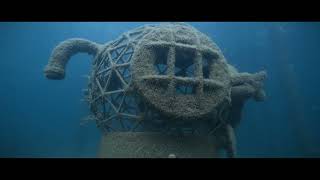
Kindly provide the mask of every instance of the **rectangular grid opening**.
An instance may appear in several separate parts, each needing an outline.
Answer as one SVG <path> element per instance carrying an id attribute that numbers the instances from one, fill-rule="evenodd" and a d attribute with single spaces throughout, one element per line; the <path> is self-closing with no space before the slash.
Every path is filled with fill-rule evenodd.
<path id="1" fill-rule="evenodd" d="M 213 64 L 213 62 L 215 58 L 213 55 L 205 54 L 203 55 L 202 64 L 203 78 L 205 79 L 209 79 L 210 77 L 210 70 L 213 68 L 211 68 Z"/>
<path id="2" fill-rule="evenodd" d="M 167 59 L 168 49 L 166 48 L 160 48 L 160 47 L 154 52 L 155 56 L 154 65 L 154 69 L 157 75 L 166 75 L 167 73 L 167 67 L 168 69 L 167 63 Z"/>
<path id="3" fill-rule="evenodd" d="M 195 77 L 195 66 L 194 61 L 195 55 L 193 51 L 186 49 L 182 49 L 176 48 L 175 67 L 175 76 L 186 77 Z"/>

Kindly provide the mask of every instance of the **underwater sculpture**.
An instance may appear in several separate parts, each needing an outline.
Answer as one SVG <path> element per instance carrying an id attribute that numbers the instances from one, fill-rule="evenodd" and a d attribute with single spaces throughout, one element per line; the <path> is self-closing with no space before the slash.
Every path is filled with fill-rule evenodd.
<path id="1" fill-rule="evenodd" d="M 234 157 L 236 153 L 236 145 L 234 129 L 240 121 L 242 108 L 247 99 L 253 98 L 257 101 L 263 101 L 265 97 L 263 82 L 266 77 L 266 72 L 262 71 L 254 74 L 246 73 L 240 73 L 227 62 L 218 46 L 208 37 L 191 26 L 184 23 L 161 23 L 157 25 L 146 25 L 132 30 L 123 34 L 117 39 L 102 45 L 83 39 L 70 39 L 61 43 L 54 49 L 44 72 L 47 79 L 63 79 L 65 75 L 65 67 L 72 55 L 81 52 L 87 53 L 94 56 L 92 71 L 90 75 L 86 98 L 93 116 L 90 116 L 105 135 L 102 146 L 106 146 L 105 151 L 105 157 L 217 157 L 216 152 L 222 149 L 226 150 L 228 157 Z"/>

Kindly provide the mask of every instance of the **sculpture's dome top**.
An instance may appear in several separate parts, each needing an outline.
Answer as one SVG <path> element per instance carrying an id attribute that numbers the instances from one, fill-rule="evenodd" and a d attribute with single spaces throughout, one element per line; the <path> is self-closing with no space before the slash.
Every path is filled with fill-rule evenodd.
<path id="1" fill-rule="evenodd" d="M 183 44 L 188 45 L 196 45 L 194 46 L 200 45 L 205 48 L 210 48 L 215 49 L 215 50 L 220 52 L 220 50 L 216 44 L 207 36 L 196 29 L 190 25 L 185 23 L 178 23 L 174 22 L 176 23 L 162 23 L 158 26 L 154 26 L 153 28 L 153 32 L 144 37 L 143 41 L 148 41 L 149 43 L 160 42 L 167 42 L 174 41 L 174 42 Z"/>

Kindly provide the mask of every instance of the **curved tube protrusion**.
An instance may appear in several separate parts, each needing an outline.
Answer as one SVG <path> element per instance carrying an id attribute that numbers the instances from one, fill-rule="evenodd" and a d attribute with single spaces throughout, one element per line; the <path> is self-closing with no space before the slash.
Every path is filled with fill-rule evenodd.
<path id="1" fill-rule="evenodd" d="M 262 71 L 254 74 L 247 74 L 249 73 L 241 74 L 233 78 L 232 81 L 232 88 L 231 93 L 232 99 L 237 100 L 244 100 L 252 97 L 257 101 L 263 101 L 266 97 L 265 93 L 263 89 L 263 82 L 266 78 L 268 74 L 264 71 Z"/>
<path id="2" fill-rule="evenodd" d="M 76 38 L 72 38 L 62 42 L 54 48 L 47 66 L 45 67 L 44 72 L 45 76 L 49 79 L 58 80 L 64 79 L 65 75 L 65 68 L 67 63 L 71 57 L 77 53 L 87 53 L 94 56 L 98 53 L 101 46 L 101 45 L 85 39 Z"/>

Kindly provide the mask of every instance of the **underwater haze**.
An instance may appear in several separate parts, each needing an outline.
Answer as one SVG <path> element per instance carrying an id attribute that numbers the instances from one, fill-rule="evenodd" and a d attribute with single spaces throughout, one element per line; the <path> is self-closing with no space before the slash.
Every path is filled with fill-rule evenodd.
<path id="1" fill-rule="evenodd" d="M 90 114 L 87 103 L 80 100 L 84 98 L 82 89 L 87 88 L 87 79 L 82 76 L 87 75 L 91 69 L 92 57 L 86 54 L 78 54 L 72 57 L 67 66 L 66 79 L 59 81 L 48 80 L 44 75 L 43 70 L 47 63 L 54 47 L 62 41 L 71 38 L 84 38 L 102 44 L 117 38 L 124 32 L 149 23 L 144 22 L 0 22 L 0 126 L 0 157 L 97 157 L 102 134 L 93 122 L 89 122 L 82 125 L 82 119 Z M 320 63 L 320 23 L 316 22 L 191 22 L 190 24 L 211 38 L 221 49 L 228 62 L 240 71 L 253 73 L 262 70 L 266 70 L 268 74 L 264 88 L 268 98 L 262 102 L 247 101 L 244 107 L 240 125 L 235 130 L 237 141 L 237 157 L 257 157 L 261 158 L 270 157 L 320 157 L 320 75 L 319 71 Z"/>

